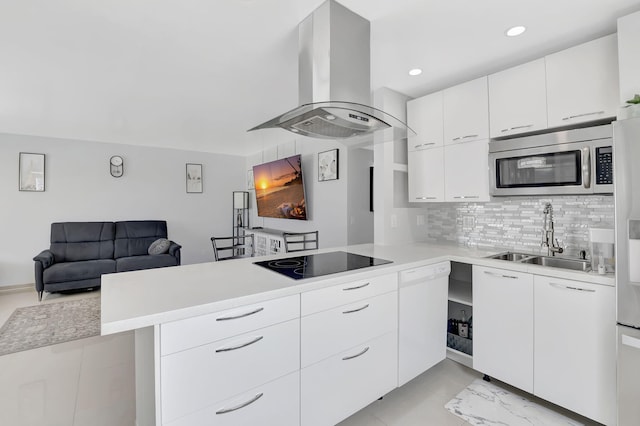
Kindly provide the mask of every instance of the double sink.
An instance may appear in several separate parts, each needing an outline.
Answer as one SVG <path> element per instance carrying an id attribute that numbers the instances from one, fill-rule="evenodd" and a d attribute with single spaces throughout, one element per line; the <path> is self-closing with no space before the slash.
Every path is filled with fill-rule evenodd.
<path id="1" fill-rule="evenodd" d="M 490 256 L 488 258 L 508 261 L 528 264 L 532 264 L 565 269 L 580 271 L 590 271 L 590 261 L 582 259 L 565 258 L 522 253 L 512 252 L 505 252 Z"/>

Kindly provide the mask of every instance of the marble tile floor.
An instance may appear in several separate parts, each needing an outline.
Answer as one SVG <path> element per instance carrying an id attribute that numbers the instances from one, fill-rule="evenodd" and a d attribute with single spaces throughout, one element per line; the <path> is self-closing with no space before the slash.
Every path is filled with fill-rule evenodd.
<path id="1" fill-rule="evenodd" d="M 23 426 L 135 426 L 134 340 L 132 332 L 103 337 L 99 336 L 7 355 L 0 357 L 0 425 Z M 443 406 L 482 374 L 450 360 L 445 360 L 401 388 L 397 389 L 340 423 L 340 426 L 453 426 L 469 425 L 464 420 L 451 413 Z M 4 322 L 15 308 L 37 304 L 37 296 L 34 290 L 0 292 L 0 325 Z M 586 425 L 595 425 L 586 419 L 561 409 L 494 380 L 492 383 L 533 400 Z M 62 298 L 96 297 L 95 292 L 70 295 L 47 295 L 42 303 L 51 303 Z"/>

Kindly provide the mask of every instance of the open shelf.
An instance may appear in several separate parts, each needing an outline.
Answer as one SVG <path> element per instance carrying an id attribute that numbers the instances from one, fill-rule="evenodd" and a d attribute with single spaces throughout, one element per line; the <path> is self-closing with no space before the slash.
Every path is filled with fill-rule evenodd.
<path id="1" fill-rule="evenodd" d="M 470 282 L 451 279 L 449 281 L 449 291 L 448 300 L 467 305 L 472 306 L 472 287 Z"/>

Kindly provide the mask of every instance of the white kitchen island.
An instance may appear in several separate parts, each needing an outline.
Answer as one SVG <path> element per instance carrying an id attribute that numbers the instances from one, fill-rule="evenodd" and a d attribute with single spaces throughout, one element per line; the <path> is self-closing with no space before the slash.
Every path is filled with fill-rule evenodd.
<path id="1" fill-rule="evenodd" d="M 340 420 L 398 386 L 398 272 L 449 260 L 612 286 L 614 277 L 524 264 L 507 263 L 484 257 L 494 253 L 451 246 L 416 243 L 398 246 L 361 245 L 320 250 L 320 252 L 342 251 L 389 260 L 394 263 L 313 278 L 295 280 L 253 264 L 258 257 L 106 275 L 102 279 L 102 335 L 131 330 L 136 330 L 136 364 L 137 422 L 139 426 L 161 425 L 234 424 L 264 423 L 268 417 L 273 424 L 329 424 Z M 354 397 L 330 399 L 339 388 Z M 347 316 L 358 319 L 354 328 L 341 323 Z M 425 310 L 432 304 L 446 304 L 447 300 L 425 300 Z"/>

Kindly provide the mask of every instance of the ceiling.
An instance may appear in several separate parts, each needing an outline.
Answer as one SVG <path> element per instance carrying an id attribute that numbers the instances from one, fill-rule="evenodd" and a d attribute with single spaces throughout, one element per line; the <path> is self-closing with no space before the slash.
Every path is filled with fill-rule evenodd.
<path id="1" fill-rule="evenodd" d="M 279 130 L 246 133 L 246 130 L 297 106 L 297 24 L 323 2 L 319 0 L 7 0 L 0 2 L 0 132 L 152 146 L 242 155 L 251 154 L 276 141 L 294 138 Z M 371 21 L 371 90 L 384 87 L 415 97 L 550 53 L 615 31 L 617 18 L 640 9 L 640 0 L 439 0 L 340 0 L 342 4 Z M 525 25 L 528 29 L 521 37 L 505 38 L 504 31 L 512 25 Z M 422 67 L 425 73 L 415 78 L 407 75 L 409 68 Z"/>

